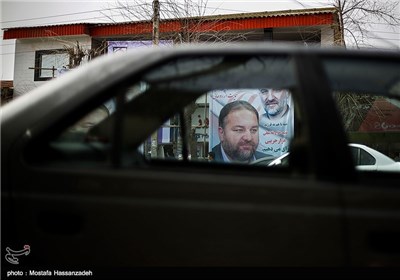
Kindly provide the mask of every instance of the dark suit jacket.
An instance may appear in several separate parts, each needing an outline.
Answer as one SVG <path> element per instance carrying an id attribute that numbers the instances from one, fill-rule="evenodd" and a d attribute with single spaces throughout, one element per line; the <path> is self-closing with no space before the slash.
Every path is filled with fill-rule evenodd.
<path id="1" fill-rule="evenodd" d="M 214 161 L 220 162 L 224 162 L 224 161 L 221 148 L 221 143 L 218 144 L 212 148 L 212 152 L 214 153 Z M 270 156 L 272 155 L 265 154 L 258 151 L 256 151 L 255 154 L 255 158 L 257 159 Z"/>

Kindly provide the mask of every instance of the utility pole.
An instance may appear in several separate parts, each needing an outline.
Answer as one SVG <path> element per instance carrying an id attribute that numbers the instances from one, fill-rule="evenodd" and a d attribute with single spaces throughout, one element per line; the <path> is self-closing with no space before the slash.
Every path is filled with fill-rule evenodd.
<path id="1" fill-rule="evenodd" d="M 153 24 L 152 38 L 153 46 L 158 46 L 159 44 L 159 32 L 160 12 L 160 4 L 158 0 L 153 0 L 152 7 L 153 5 L 153 11 L 152 26 Z M 158 155 L 158 130 L 152 134 L 151 139 L 151 157 L 155 159 Z"/>
<path id="2" fill-rule="evenodd" d="M 152 21 L 153 27 L 152 37 L 153 45 L 159 46 L 159 32 L 160 14 L 160 4 L 158 0 L 153 0 L 153 17 Z"/>

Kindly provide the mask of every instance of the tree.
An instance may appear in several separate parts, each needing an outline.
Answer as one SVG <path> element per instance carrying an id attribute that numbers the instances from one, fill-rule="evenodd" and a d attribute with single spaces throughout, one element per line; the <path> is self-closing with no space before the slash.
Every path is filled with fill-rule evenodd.
<path id="1" fill-rule="evenodd" d="M 228 30 L 219 30 L 222 28 L 217 28 L 222 22 L 217 18 L 207 21 L 208 30 L 204 31 L 203 27 L 206 22 L 204 18 L 207 10 L 208 0 L 184 0 L 180 1 L 172 0 L 164 0 L 160 2 L 160 20 L 178 20 L 180 23 L 178 30 L 167 34 L 162 34 L 164 40 L 171 40 L 175 43 L 212 42 L 228 42 L 237 41 L 245 39 L 245 33 L 238 33 L 234 34 Z M 146 21 L 151 22 L 153 17 L 153 2 L 149 0 L 120 1 L 122 0 L 117 0 L 109 9 L 105 9 L 108 13 L 103 13 L 111 22 L 123 21 Z M 219 29 L 218 32 L 214 29 Z"/>
<path id="2" fill-rule="evenodd" d="M 47 35 L 55 38 L 53 39 L 63 45 L 63 51 L 55 50 L 53 54 L 57 54 L 66 52 L 69 57 L 69 64 L 65 66 L 69 69 L 75 68 L 81 65 L 84 60 L 89 61 L 105 53 L 107 48 L 107 44 L 106 39 L 100 42 L 98 41 L 94 42 L 90 49 L 84 46 L 78 41 L 74 42 L 67 40 L 61 36 L 55 33 L 48 31 Z"/>
<path id="3" fill-rule="evenodd" d="M 332 0 L 332 5 L 338 9 L 339 22 L 339 26 L 341 37 L 338 43 L 340 45 L 346 46 L 347 44 L 345 38 L 349 38 L 358 49 L 362 46 L 370 46 L 366 41 L 369 37 L 370 32 L 374 23 L 383 23 L 393 27 L 399 27 L 400 23 L 400 15 L 395 13 L 397 12 L 399 7 L 399 2 L 391 0 L 386 1 L 378 0 Z"/>
<path id="4" fill-rule="evenodd" d="M 71 69 L 78 67 L 82 63 L 83 59 L 85 59 L 89 61 L 99 56 L 104 53 L 107 47 L 107 45 L 105 41 L 104 41 L 100 44 L 90 49 L 86 49 L 81 46 L 78 40 L 76 43 L 74 44 L 69 43 L 64 45 L 64 50 L 68 53 L 69 57 L 69 63 L 68 68 Z"/>
<path id="5" fill-rule="evenodd" d="M 373 109 L 375 114 L 379 117 L 383 116 L 383 114 L 378 108 L 374 107 L 374 102 L 378 97 L 365 94 L 355 94 L 347 92 L 342 92 L 335 95 L 337 104 L 342 117 L 344 129 L 347 131 L 358 131 L 362 123 L 370 110 Z"/>

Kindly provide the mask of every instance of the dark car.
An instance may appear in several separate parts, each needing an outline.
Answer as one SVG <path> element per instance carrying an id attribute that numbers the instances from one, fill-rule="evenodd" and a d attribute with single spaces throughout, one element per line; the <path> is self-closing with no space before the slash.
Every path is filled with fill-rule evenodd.
<path id="1" fill-rule="evenodd" d="M 2 237 L 3 270 L 90 270 L 94 272 L 152 266 L 222 267 L 243 266 L 400 266 L 400 172 L 356 170 L 348 143 L 362 143 L 388 155 L 400 151 L 399 101 L 400 97 L 400 52 L 382 52 L 244 44 L 224 46 L 186 46 L 145 50 L 99 58 L 22 96 L 2 107 L 1 131 Z M 224 106 L 235 101 L 249 102 L 257 112 L 251 120 L 251 131 L 244 125 L 239 129 L 225 130 L 226 119 L 218 120 Z M 261 154 L 276 158 L 290 150 L 288 166 L 263 166 L 250 164 Z M 229 133 L 244 133 L 250 140 L 244 144 L 239 142 L 235 159 L 235 145 L 227 146 Z M 206 156 L 215 147 L 221 148 L 221 159 L 214 153 L 210 161 Z M 284 111 L 277 111 L 279 95 L 285 98 Z M 289 117 L 274 118 L 279 112 Z"/>

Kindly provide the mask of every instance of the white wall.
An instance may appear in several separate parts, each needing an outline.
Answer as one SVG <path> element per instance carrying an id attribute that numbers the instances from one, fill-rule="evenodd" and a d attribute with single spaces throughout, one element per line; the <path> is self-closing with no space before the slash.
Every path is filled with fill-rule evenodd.
<path id="1" fill-rule="evenodd" d="M 328 26 L 323 26 L 321 29 L 321 46 L 323 47 L 327 47 L 334 46 L 334 28 L 330 26 L 326 25 Z"/>
<path id="2" fill-rule="evenodd" d="M 1 80 L 13 80 L 14 65 L 15 45 L 15 41 L 14 39 L 12 40 L 2 40 L 0 43 L 0 60 L 1 70 L 0 68 L 1 73 L 0 78 L 1 76 Z"/>
<path id="3" fill-rule="evenodd" d="M 81 46 L 86 49 L 91 49 L 91 38 L 88 36 L 70 36 L 68 37 L 58 37 L 27 39 L 20 39 L 16 41 L 15 53 L 14 76 L 14 97 L 24 94 L 46 82 L 47 81 L 34 81 L 34 70 L 29 67 L 35 67 L 35 52 L 41 50 L 61 49 L 67 46 L 73 46 L 78 41 Z"/>

